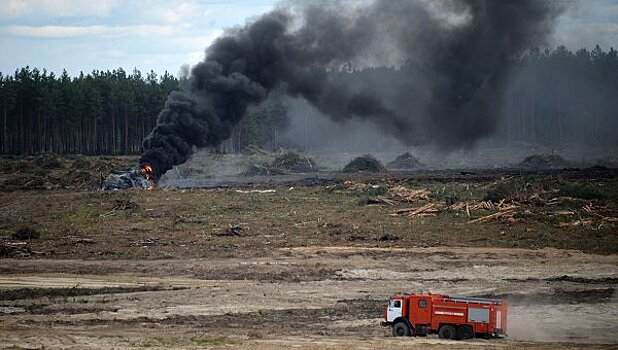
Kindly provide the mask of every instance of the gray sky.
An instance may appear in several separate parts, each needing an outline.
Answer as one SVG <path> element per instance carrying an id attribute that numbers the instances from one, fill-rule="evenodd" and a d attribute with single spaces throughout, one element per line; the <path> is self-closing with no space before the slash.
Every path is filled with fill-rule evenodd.
<path id="1" fill-rule="evenodd" d="M 27 65 L 59 72 L 64 68 L 72 75 L 77 75 L 80 71 L 89 72 L 95 69 L 111 69 L 122 67 L 127 70 L 137 68 L 144 72 L 152 70 L 160 74 L 166 71 L 176 75 L 183 64 L 196 64 L 203 56 L 204 48 L 226 28 L 244 24 L 247 18 L 255 17 L 273 8 L 277 0 L 136 0 L 132 1 L 110 0 L 0 0 L 0 72 L 12 74 L 16 69 Z M 598 43 L 605 50 L 618 47 L 618 0 L 579 0 L 561 17 L 550 43 L 553 47 L 561 43 L 574 50 L 583 47 L 592 48 Z"/>

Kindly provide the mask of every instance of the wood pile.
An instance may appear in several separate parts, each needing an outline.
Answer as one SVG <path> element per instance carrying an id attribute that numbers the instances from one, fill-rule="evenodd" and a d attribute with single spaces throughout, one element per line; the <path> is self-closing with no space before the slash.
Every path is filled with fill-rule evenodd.
<path id="1" fill-rule="evenodd" d="M 618 218 L 607 214 L 611 213 L 611 209 L 597 205 L 591 202 L 579 204 L 583 201 L 582 199 L 563 196 L 557 197 L 550 197 L 534 194 L 520 201 L 503 199 L 498 201 L 486 200 L 478 201 L 474 200 L 462 201 L 449 205 L 442 201 L 431 201 L 431 192 L 426 189 L 413 189 L 400 185 L 386 188 L 386 194 L 374 196 L 362 201 L 363 204 L 375 205 L 400 206 L 413 203 L 420 203 L 416 205 L 404 208 L 398 208 L 389 214 L 390 216 L 419 217 L 431 217 L 443 212 L 464 213 L 470 219 L 467 223 L 484 223 L 492 221 L 512 222 L 519 220 L 532 213 L 543 214 L 550 218 L 555 218 L 554 224 L 560 227 L 589 226 L 597 230 L 604 225 L 612 225 L 618 222 Z M 359 192 L 365 192 L 380 188 L 381 186 L 349 181 L 347 181 L 342 185 L 346 189 Z M 573 208 L 573 204 L 577 205 L 580 209 Z M 508 177 L 499 181 L 507 181 Z"/>
<path id="2" fill-rule="evenodd" d="M 470 223 L 483 222 L 499 219 L 505 219 L 512 220 L 516 210 L 519 206 L 512 203 L 507 204 L 502 202 L 498 203 L 494 203 L 487 201 L 481 202 L 462 202 L 449 206 L 448 206 L 443 203 L 431 203 L 418 207 L 399 209 L 390 215 L 395 216 L 422 217 L 431 216 L 436 216 L 437 213 L 446 211 L 457 212 L 465 212 L 469 218 L 472 211 L 485 210 L 498 210 L 498 212 L 471 220 Z"/>
<path id="3" fill-rule="evenodd" d="M 369 205 L 376 204 L 383 204 L 393 206 L 403 203 L 411 203 L 421 201 L 426 201 L 430 199 L 431 192 L 425 189 L 412 189 L 399 185 L 388 189 L 386 194 L 368 198 L 364 203 Z M 371 188 L 379 188 L 379 186 L 361 186 L 361 184 L 349 182 L 345 181 L 344 185 L 348 188 L 357 191 L 365 191 Z"/>
<path id="4" fill-rule="evenodd" d="M 373 185 L 365 183 L 358 182 L 352 181 L 345 181 L 343 184 L 343 188 L 350 191 L 361 192 L 362 192 L 371 187 L 378 187 L 377 185 Z"/>
<path id="5" fill-rule="evenodd" d="M 472 220 L 467 223 L 476 223 L 485 222 L 497 219 L 502 219 L 506 218 L 513 219 L 514 213 L 515 215 L 515 210 L 510 209 L 512 210 L 499 211 L 495 213 L 475 219 Z"/>
<path id="6" fill-rule="evenodd" d="M 500 210 L 502 211 L 507 210 L 511 210 L 519 207 L 520 206 L 517 202 L 512 202 L 506 203 L 505 200 L 501 200 L 500 202 L 496 203 L 489 201 L 479 201 L 460 202 L 452 205 L 448 207 L 449 210 L 454 211 L 487 210 Z"/>
<path id="7" fill-rule="evenodd" d="M 400 185 L 388 189 L 388 198 L 394 200 L 402 202 L 415 202 L 421 200 L 429 200 L 429 196 L 431 195 L 431 192 L 425 189 L 411 189 Z"/>

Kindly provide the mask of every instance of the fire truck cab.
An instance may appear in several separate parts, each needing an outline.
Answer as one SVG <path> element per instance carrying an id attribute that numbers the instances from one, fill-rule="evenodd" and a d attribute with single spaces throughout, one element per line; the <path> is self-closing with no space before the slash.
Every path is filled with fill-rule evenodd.
<path id="1" fill-rule="evenodd" d="M 476 337 L 482 337 L 486 338 L 502 336 L 506 336 L 507 318 L 507 302 L 499 299 L 460 297 L 453 297 L 446 295 L 426 293 L 418 294 L 411 294 L 403 293 L 394 295 L 389 299 L 384 316 L 385 320 L 381 325 L 392 326 L 393 336 L 424 336 L 429 334 L 438 333 L 440 338 L 445 339 L 461 340 Z"/>

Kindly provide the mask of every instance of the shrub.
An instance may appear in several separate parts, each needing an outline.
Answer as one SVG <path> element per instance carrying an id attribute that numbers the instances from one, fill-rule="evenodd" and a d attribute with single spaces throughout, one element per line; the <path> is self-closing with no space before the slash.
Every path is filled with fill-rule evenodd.
<path id="1" fill-rule="evenodd" d="M 358 157 L 354 159 L 350 162 L 343 168 L 343 172 L 349 173 L 362 171 L 379 173 L 387 171 L 380 161 L 370 155 L 363 155 L 365 156 Z"/>
<path id="2" fill-rule="evenodd" d="M 25 240 L 36 239 L 40 238 L 40 234 L 36 229 L 29 227 L 22 227 L 12 234 L 12 239 L 21 240 Z"/>

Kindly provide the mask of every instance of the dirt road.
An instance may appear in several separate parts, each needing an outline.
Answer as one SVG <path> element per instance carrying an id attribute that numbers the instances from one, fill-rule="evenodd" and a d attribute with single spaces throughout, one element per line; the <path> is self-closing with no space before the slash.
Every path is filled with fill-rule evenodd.
<path id="1" fill-rule="evenodd" d="M 89 349 L 150 347 L 155 348 L 212 348 L 299 349 L 388 348 L 418 345 L 431 349 L 492 347 L 502 349 L 525 348 L 610 348 L 618 343 L 618 299 L 614 290 L 618 279 L 618 256 L 586 254 L 573 250 L 439 247 L 425 248 L 379 248 L 344 246 L 276 248 L 260 257 L 239 257 L 168 260 L 106 260 L 0 259 L 0 348 L 34 348 Z M 443 292 L 467 296 L 480 295 L 504 297 L 510 300 L 508 340 L 446 342 L 435 338 L 395 339 L 379 324 L 385 302 L 390 294 L 401 290 Z"/>

